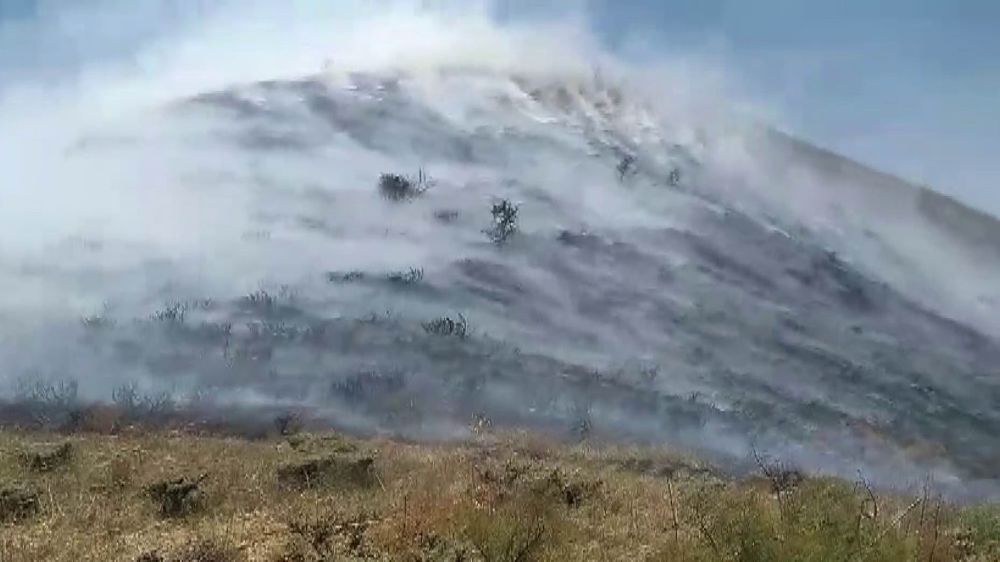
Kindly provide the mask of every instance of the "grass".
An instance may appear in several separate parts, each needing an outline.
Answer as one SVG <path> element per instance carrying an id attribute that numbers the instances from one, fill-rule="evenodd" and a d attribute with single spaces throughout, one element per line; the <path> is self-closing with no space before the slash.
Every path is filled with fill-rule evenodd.
<path id="1" fill-rule="evenodd" d="M 115 435 L 36 433 L 0 430 L 0 561 L 87 561 L 200 562 L 366 560 L 521 561 L 574 560 L 715 561 L 1000 561 L 1000 506 L 955 506 L 922 491 L 914 497 L 871 491 L 866 484 L 806 475 L 776 484 L 774 470 L 746 479 L 728 479 L 695 461 L 660 450 L 621 446 L 563 445 L 525 434 L 496 434 L 488 430 L 471 442 L 446 445 L 402 443 L 383 439 L 357 440 L 334 434 L 301 433 L 258 440 L 133 429 Z M 42 472 L 24 461 L 29 451 L 57 450 L 67 443 L 73 453 Z"/>

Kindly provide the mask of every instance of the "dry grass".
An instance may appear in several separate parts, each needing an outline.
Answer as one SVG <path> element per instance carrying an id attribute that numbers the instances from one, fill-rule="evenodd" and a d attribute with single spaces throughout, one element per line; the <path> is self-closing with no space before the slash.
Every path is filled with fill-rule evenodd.
<path id="1" fill-rule="evenodd" d="M 546 560 L 755 561 L 1000 561 L 1000 509 L 994 506 L 959 508 L 937 501 L 929 492 L 907 498 L 870 493 L 865 486 L 839 480 L 804 477 L 778 489 L 765 477 L 731 482 L 692 462 L 660 451 L 620 447 L 598 449 L 583 445 L 565 448 L 532 436 L 487 436 L 465 445 L 417 445 L 386 441 L 356 441 L 335 435 L 299 435 L 266 441 L 187 436 L 175 433 L 61 436 L 0 431 L 0 489 L 36 493 L 38 506 L 0 520 L 0 558 L 3 562 L 86 561 L 200 562 L 365 560 L 520 561 Z M 47 470 L 32 470 L 26 451 L 55 450 L 68 442 L 73 454 Z M 179 486 L 197 500 L 179 510 L 166 510 L 153 492 Z"/>

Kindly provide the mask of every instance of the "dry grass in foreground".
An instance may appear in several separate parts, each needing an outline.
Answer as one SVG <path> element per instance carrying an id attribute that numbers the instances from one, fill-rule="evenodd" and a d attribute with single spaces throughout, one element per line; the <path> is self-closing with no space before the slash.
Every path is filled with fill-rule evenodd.
<path id="1" fill-rule="evenodd" d="M 996 506 L 954 507 L 925 493 L 913 498 L 877 495 L 865 486 L 840 480 L 806 477 L 766 466 L 762 477 L 739 481 L 726 480 L 693 462 L 648 449 L 556 445 L 526 435 L 489 438 L 465 445 L 441 446 L 353 440 L 335 435 L 303 435 L 260 441 L 151 433 L 75 436 L 0 431 L 0 558 L 3 562 L 70 561 L 190 562 L 372 560 L 509 561 L 555 560 L 744 561 L 1000 561 L 1000 510 Z"/>

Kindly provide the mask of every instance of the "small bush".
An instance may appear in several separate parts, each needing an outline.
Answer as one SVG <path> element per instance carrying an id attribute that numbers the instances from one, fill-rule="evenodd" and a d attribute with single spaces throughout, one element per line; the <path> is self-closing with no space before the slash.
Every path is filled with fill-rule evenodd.
<path id="1" fill-rule="evenodd" d="M 78 383 L 74 380 L 62 380 L 53 382 L 41 380 L 29 382 L 23 380 L 18 383 L 17 395 L 18 401 L 37 407 L 46 409 L 67 410 L 75 408 L 78 404 Z"/>
<path id="2" fill-rule="evenodd" d="M 351 283 L 363 281 L 366 276 L 364 272 L 359 271 L 342 272 L 327 272 L 327 280 L 331 283 Z"/>
<path id="3" fill-rule="evenodd" d="M 554 544 L 554 522 L 555 516 L 548 504 L 528 496 L 514 498 L 495 509 L 473 509 L 462 518 L 465 522 L 460 534 L 471 544 L 486 562 L 525 562 L 540 559 L 543 549 Z"/>
<path id="4" fill-rule="evenodd" d="M 682 180 L 682 173 L 679 168 L 673 167 L 668 175 L 667 182 L 670 187 L 680 187 Z"/>
<path id="5" fill-rule="evenodd" d="M 784 494 L 800 485 L 805 479 L 805 474 L 800 470 L 793 466 L 784 463 L 771 460 L 761 456 L 755 449 L 753 455 L 755 461 L 763 476 L 768 480 L 772 493 L 778 496 Z"/>
<path id="6" fill-rule="evenodd" d="M 155 311 L 151 317 L 153 321 L 165 324 L 169 326 L 181 325 L 185 323 L 186 315 L 188 306 L 184 303 L 176 302 L 174 303 L 169 303 L 162 309 Z"/>
<path id="7" fill-rule="evenodd" d="M 38 493 L 25 487 L 17 485 L 0 486 L 0 523 L 16 523 L 33 516 L 40 510 L 40 499 Z"/>
<path id="8" fill-rule="evenodd" d="M 334 455 L 288 464 L 277 469 L 277 477 L 280 484 L 287 487 L 298 489 L 326 486 L 367 488 L 373 485 L 376 480 L 374 469 L 374 457 L 362 455 Z"/>
<path id="9" fill-rule="evenodd" d="M 569 477 L 560 470 L 555 469 L 545 478 L 538 481 L 534 484 L 534 490 L 543 496 L 550 496 L 568 507 L 578 508 L 586 501 L 595 497 L 604 484 L 601 480 L 583 480 Z"/>
<path id="10" fill-rule="evenodd" d="M 469 328 L 466 318 L 460 314 L 457 321 L 449 317 L 443 317 L 421 324 L 426 333 L 433 335 L 445 337 L 457 337 L 464 340 L 468 335 Z"/>
<path id="11" fill-rule="evenodd" d="M 297 520 L 290 522 L 288 526 L 294 540 L 290 545 L 290 551 L 282 555 L 281 560 L 342 560 L 341 554 L 350 555 L 350 559 L 368 559 L 379 558 L 370 547 L 366 536 L 376 517 L 363 513 L 349 517 L 336 515 L 307 520 Z"/>
<path id="12" fill-rule="evenodd" d="M 390 272 L 386 277 L 386 280 L 391 284 L 401 286 L 409 286 L 418 284 L 422 282 L 424 278 L 424 270 L 419 268 L 411 268 L 405 271 Z"/>
<path id="13" fill-rule="evenodd" d="M 211 540 L 201 540 L 185 545 L 169 555 L 165 555 L 157 551 L 148 552 L 138 557 L 135 562 L 243 562 L 247 558 L 240 550 L 230 545 Z"/>
<path id="14" fill-rule="evenodd" d="M 630 154 L 626 154 L 621 159 L 616 168 L 619 177 L 619 181 L 624 183 L 625 180 L 630 176 L 636 174 L 636 158 Z"/>
<path id="15" fill-rule="evenodd" d="M 460 215 L 459 211 L 455 210 L 447 209 L 436 211 L 433 216 L 438 221 L 445 224 L 449 224 L 453 223 L 458 220 Z"/>
<path id="16" fill-rule="evenodd" d="M 243 304 L 248 308 L 260 311 L 271 311 L 277 306 L 277 297 L 262 289 L 249 294 L 242 299 Z"/>
<path id="17" fill-rule="evenodd" d="M 396 174 L 388 173 L 380 175 L 378 186 L 381 196 L 389 201 L 398 202 L 409 200 L 424 194 L 431 186 L 431 182 L 423 170 L 419 170 L 417 176 L 413 178 Z"/>
<path id="18" fill-rule="evenodd" d="M 373 370 L 358 373 L 334 384 L 332 389 L 334 394 L 341 397 L 350 402 L 362 402 L 385 397 L 403 390 L 406 386 L 406 378 L 404 373 L 398 370 L 378 371 Z"/>
<path id="19" fill-rule="evenodd" d="M 303 424 L 301 416 L 293 412 L 286 413 L 276 417 L 274 423 L 279 435 L 287 437 L 298 434 L 303 428 Z"/>
<path id="20" fill-rule="evenodd" d="M 99 332 L 109 330 L 115 327 L 116 323 L 115 320 L 104 315 L 91 315 L 81 319 L 81 324 L 86 331 L 91 332 Z"/>
<path id="21" fill-rule="evenodd" d="M 983 505 L 969 508 L 960 518 L 962 529 L 958 536 L 961 547 L 968 553 L 981 552 L 991 555 L 994 559 L 1000 560 L 1000 507 Z"/>
<path id="22" fill-rule="evenodd" d="M 504 245 L 518 230 L 518 218 L 519 208 L 508 200 L 504 199 L 492 205 L 491 212 L 493 221 L 491 227 L 483 231 L 495 245 Z"/>
<path id="23" fill-rule="evenodd" d="M 31 450 L 22 452 L 21 456 L 24 463 L 28 470 L 35 472 L 50 472 L 60 467 L 67 465 L 71 461 L 73 449 L 71 443 L 64 443 L 59 445 L 40 445 L 36 446 Z"/>
<path id="24" fill-rule="evenodd" d="M 174 558 L 177 562 L 241 562 L 247 558 L 236 548 L 232 546 L 209 540 L 204 540 L 192 544 L 181 550 Z"/>
<path id="25" fill-rule="evenodd" d="M 108 485 L 113 489 L 123 490 L 132 484 L 135 474 L 135 467 L 132 460 L 123 454 L 118 454 L 109 463 L 107 468 L 108 478 Z"/>
<path id="26" fill-rule="evenodd" d="M 176 410 L 176 405 L 172 397 L 166 393 L 161 393 L 153 395 L 145 395 L 140 393 L 136 384 L 130 383 L 118 387 L 112 391 L 112 402 L 125 419 L 132 421 L 160 421 L 166 418 Z"/>
<path id="27" fill-rule="evenodd" d="M 146 493 L 157 505 L 160 516 L 167 518 L 177 518 L 186 516 L 199 510 L 203 507 L 203 494 L 199 486 L 207 476 L 203 475 L 197 479 L 191 480 L 184 478 L 158 482 L 146 488 Z"/>

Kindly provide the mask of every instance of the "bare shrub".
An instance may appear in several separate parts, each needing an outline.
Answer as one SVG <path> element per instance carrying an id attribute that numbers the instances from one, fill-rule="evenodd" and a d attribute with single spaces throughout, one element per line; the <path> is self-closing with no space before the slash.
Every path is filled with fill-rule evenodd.
<path id="1" fill-rule="evenodd" d="M 363 281 L 366 276 L 364 272 L 355 270 L 354 271 L 342 272 L 331 271 L 326 274 L 327 280 L 331 283 L 351 283 Z"/>
<path id="2" fill-rule="evenodd" d="M 147 495 L 156 503 L 160 516 L 166 518 L 177 518 L 186 516 L 203 508 L 204 500 L 200 485 L 208 475 L 203 475 L 193 480 L 182 478 L 154 483 L 146 488 Z"/>
<path id="3" fill-rule="evenodd" d="M 300 415 L 293 412 L 288 412 L 275 417 L 275 425 L 278 432 L 281 436 L 290 436 L 298 434 L 303 429 L 303 423 Z"/>
<path id="4" fill-rule="evenodd" d="M 332 455 L 288 464 L 278 468 L 277 473 L 278 482 L 284 486 L 295 489 L 300 489 L 327 486 L 353 488 L 367 488 L 372 486 L 377 480 L 374 470 L 374 458 L 366 455 Z"/>
<path id="5" fill-rule="evenodd" d="M 636 158 L 630 154 L 625 154 L 620 160 L 616 168 L 620 182 L 624 183 L 627 178 L 637 172 L 636 165 Z"/>
<path id="6" fill-rule="evenodd" d="M 18 382 L 16 394 L 18 401 L 37 407 L 45 409 L 68 410 L 75 408 L 78 404 L 78 382 L 74 380 L 59 380 L 55 381 L 39 380 L 28 381 L 27 379 L 23 379 Z"/>
<path id="7" fill-rule="evenodd" d="M 398 370 L 378 371 L 373 370 L 357 373 L 333 385 L 333 393 L 351 402 L 361 402 L 386 396 L 402 390 L 406 385 L 406 378 L 403 372 Z"/>
<path id="8" fill-rule="evenodd" d="M 423 323 L 422 326 L 426 333 L 433 335 L 445 337 L 456 337 L 464 340 L 468 335 L 469 331 L 468 322 L 464 316 L 460 314 L 457 321 L 449 317 L 441 317 L 428 322 Z"/>
<path id="9" fill-rule="evenodd" d="M 112 393 L 112 402 L 125 418 L 132 421 L 161 421 L 176 411 L 176 403 L 168 393 L 162 393 L 151 395 L 142 394 L 135 383 L 129 383 L 115 388 Z"/>
<path id="10" fill-rule="evenodd" d="M 433 217 L 438 221 L 445 224 L 451 224 L 457 221 L 460 216 L 460 212 L 456 210 L 450 209 L 443 209 L 434 212 Z"/>
<path id="11" fill-rule="evenodd" d="M 151 551 L 143 554 L 137 558 L 135 562 L 243 562 L 247 558 L 237 547 L 214 540 L 198 540 L 190 543 L 179 548 L 167 555 L 157 551 Z"/>
<path id="12" fill-rule="evenodd" d="M 491 207 L 492 222 L 491 226 L 487 229 L 483 231 L 493 243 L 497 245 L 504 245 L 518 230 L 518 221 L 519 207 L 515 205 L 505 198 L 495 203 Z"/>
<path id="13" fill-rule="evenodd" d="M 409 286 L 418 284 L 422 282 L 424 278 L 424 270 L 420 268 L 409 268 L 409 270 L 392 272 L 386 276 L 386 280 L 391 284 L 401 286 Z"/>
<path id="14" fill-rule="evenodd" d="M 84 329 L 89 332 L 99 332 L 109 330 L 116 326 L 116 322 L 114 319 L 102 314 L 97 314 L 81 318 L 81 324 Z"/>
<path id="15" fill-rule="evenodd" d="M 33 446 L 32 448 L 21 453 L 21 459 L 27 469 L 34 472 L 50 472 L 68 464 L 72 459 L 73 446 L 69 443 L 64 443 L 57 445 L 46 444 Z"/>
<path id="16" fill-rule="evenodd" d="M 271 294 L 264 289 L 260 289 L 245 296 L 242 300 L 242 304 L 249 309 L 265 312 L 273 311 L 276 308 L 278 301 L 277 297 Z"/>
<path id="17" fill-rule="evenodd" d="M 177 302 L 167 303 L 162 309 L 153 312 L 151 318 L 153 321 L 170 326 L 184 325 L 186 319 L 186 315 L 188 307 L 185 303 Z"/>
<path id="18" fill-rule="evenodd" d="M 680 169 L 674 166 L 669 173 L 667 178 L 667 182 L 670 187 L 680 187 L 682 180 L 682 173 Z"/>
<path id="19" fill-rule="evenodd" d="M 415 177 L 411 177 L 390 173 L 385 173 L 380 176 L 378 185 L 379 191 L 383 198 L 395 202 L 400 202 L 412 199 L 421 196 L 432 187 L 432 182 L 423 170 L 421 169 Z"/>
<path id="20" fill-rule="evenodd" d="M 37 492 L 21 485 L 0 486 L 0 523 L 17 523 L 33 516 L 40 511 L 40 498 Z"/>
<path id="21" fill-rule="evenodd" d="M 487 562 L 525 562 L 538 559 L 547 542 L 552 541 L 554 516 L 547 504 L 529 496 L 519 496 L 492 510 L 474 509 L 463 517 L 465 524 L 462 530 L 462 536 L 473 545 L 480 556 Z"/>

